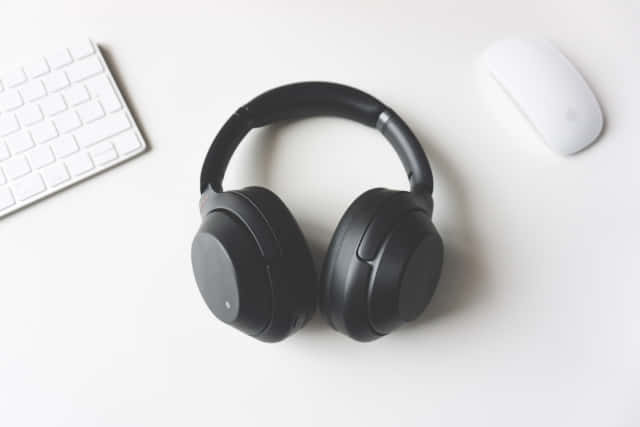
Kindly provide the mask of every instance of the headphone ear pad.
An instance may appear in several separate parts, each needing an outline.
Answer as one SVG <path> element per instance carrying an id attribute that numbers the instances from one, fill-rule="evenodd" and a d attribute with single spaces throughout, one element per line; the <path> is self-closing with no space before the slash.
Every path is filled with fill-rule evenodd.
<path id="1" fill-rule="evenodd" d="M 270 261 L 268 265 L 268 271 L 272 284 L 273 315 L 271 324 L 265 332 L 264 340 L 272 341 L 281 339 L 299 329 L 313 316 L 317 303 L 316 299 L 317 277 L 313 261 L 309 248 L 303 234 L 294 217 L 284 203 L 276 194 L 265 188 L 253 186 L 235 192 L 249 200 L 263 216 L 276 239 L 280 254 L 276 259 Z"/>

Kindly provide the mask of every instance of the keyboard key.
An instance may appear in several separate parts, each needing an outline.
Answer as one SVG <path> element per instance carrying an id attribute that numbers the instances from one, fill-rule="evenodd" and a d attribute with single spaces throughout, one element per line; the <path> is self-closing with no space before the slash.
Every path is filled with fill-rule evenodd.
<path id="1" fill-rule="evenodd" d="M 88 39 L 86 41 L 70 48 L 71 53 L 74 58 L 78 59 L 83 58 L 90 55 L 94 53 L 93 45 Z"/>
<path id="2" fill-rule="evenodd" d="M 50 71 L 49 66 L 43 57 L 37 61 L 29 65 L 24 67 L 24 70 L 28 77 L 32 79 L 38 77 L 42 76 Z"/>
<path id="3" fill-rule="evenodd" d="M 8 148 L 4 142 L 0 141 L 0 161 L 2 161 L 10 157 L 11 155 L 8 149 Z"/>
<path id="4" fill-rule="evenodd" d="M 80 117 L 84 123 L 89 123 L 94 121 L 100 118 L 104 117 L 105 114 L 103 109 L 99 102 L 94 100 L 87 103 L 79 107 L 77 111 Z"/>
<path id="5" fill-rule="evenodd" d="M 33 138 L 36 143 L 42 143 L 47 141 L 57 136 L 58 132 L 51 122 L 43 122 L 43 123 L 36 125 L 30 129 L 31 134 Z"/>
<path id="6" fill-rule="evenodd" d="M 25 82 L 26 80 L 26 76 L 22 68 L 17 69 L 10 73 L 5 75 L 3 78 L 3 82 L 9 87 L 15 87 Z"/>
<path id="7" fill-rule="evenodd" d="M 60 94 L 56 94 L 46 97 L 40 104 L 45 115 L 51 116 L 66 110 L 67 108 L 66 104 L 63 98 Z"/>
<path id="8" fill-rule="evenodd" d="M 0 168 L 0 186 L 5 184 L 7 182 L 6 177 L 5 178 L 3 171 L 2 173 L 2 168 Z"/>
<path id="9" fill-rule="evenodd" d="M 43 170 L 43 174 L 46 182 L 49 187 L 54 187 L 70 179 L 70 176 L 64 164 L 60 163 L 57 163 Z"/>
<path id="10" fill-rule="evenodd" d="M 28 163 L 24 157 L 21 156 L 10 159 L 3 164 L 4 171 L 8 178 L 12 180 L 20 177 L 25 175 L 31 171 L 31 169 Z"/>
<path id="11" fill-rule="evenodd" d="M 66 133 L 72 130 L 79 128 L 82 124 L 75 111 L 69 111 L 59 115 L 55 118 L 54 123 L 56 127 L 60 133 Z"/>
<path id="12" fill-rule="evenodd" d="M 78 151 L 78 147 L 75 141 L 73 136 L 69 135 L 65 135 L 53 141 L 51 144 L 51 146 L 57 158 L 63 158 Z"/>
<path id="13" fill-rule="evenodd" d="M 102 142 L 97 144 L 92 148 L 90 152 L 91 156 L 96 164 L 101 165 L 108 163 L 116 159 L 118 156 L 112 144 L 108 142 Z"/>
<path id="14" fill-rule="evenodd" d="M 131 128 L 131 124 L 123 111 L 119 113 L 116 113 L 105 118 L 87 125 L 76 131 L 75 135 L 78 142 L 81 146 L 86 147 Z"/>
<path id="15" fill-rule="evenodd" d="M 23 126 L 29 126 L 36 123 L 40 121 L 44 118 L 40 109 L 37 104 L 28 104 L 18 110 L 16 114 L 18 119 Z"/>
<path id="16" fill-rule="evenodd" d="M 105 110 L 110 113 L 118 110 L 122 108 L 120 101 L 109 80 L 104 74 L 87 81 L 87 86 L 94 97 L 98 97 Z"/>
<path id="17" fill-rule="evenodd" d="M 23 101 L 20 93 L 16 90 L 12 90 L 4 93 L 0 94 L 0 109 L 6 112 L 17 108 L 23 105 Z"/>
<path id="18" fill-rule="evenodd" d="M 111 113 L 120 110 L 122 106 L 116 94 L 112 91 L 111 93 L 106 93 L 100 96 L 100 100 L 103 106 L 108 113 Z"/>
<path id="19" fill-rule="evenodd" d="M 28 154 L 28 158 L 33 169 L 39 169 L 49 164 L 53 163 L 55 159 L 53 154 L 49 146 L 43 145 L 44 146 L 39 146 L 32 150 Z"/>
<path id="20" fill-rule="evenodd" d="M 68 66 L 66 70 L 68 75 L 72 82 L 78 82 L 87 78 L 95 75 L 103 71 L 102 66 L 97 56 L 93 56 L 82 60 Z"/>
<path id="21" fill-rule="evenodd" d="M 86 89 L 83 85 L 75 85 L 63 93 L 65 98 L 69 104 L 73 106 L 80 104 L 89 100 L 90 98 L 89 94 Z"/>
<path id="22" fill-rule="evenodd" d="M 66 75 L 63 71 L 59 71 L 51 74 L 43 78 L 44 85 L 49 92 L 55 92 L 62 89 L 67 87 L 70 83 Z"/>
<path id="23" fill-rule="evenodd" d="M 4 114 L 0 116 L 0 136 L 5 136 L 17 131 L 21 128 L 14 114 Z"/>
<path id="24" fill-rule="evenodd" d="M 7 144 L 9 148 L 14 155 L 23 152 L 27 150 L 35 145 L 28 133 L 23 132 L 11 136 L 7 138 Z"/>
<path id="25" fill-rule="evenodd" d="M 13 185 L 13 189 L 16 197 L 19 201 L 22 201 L 32 197 L 44 191 L 45 191 L 46 187 L 39 173 L 35 173 L 28 176 L 17 182 Z"/>
<path id="26" fill-rule="evenodd" d="M 20 91 L 25 101 L 33 101 L 40 98 L 45 96 L 46 92 L 45 88 L 40 80 L 36 80 L 28 83 L 23 86 Z"/>
<path id="27" fill-rule="evenodd" d="M 48 62 L 52 68 L 57 69 L 69 64 L 72 62 L 72 58 L 68 50 L 64 49 L 46 57 Z"/>
<path id="28" fill-rule="evenodd" d="M 133 131 L 131 131 L 118 136 L 115 138 L 114 143 L 118 152 L 122 155 L 124 155 L 134 151 L 142 146 L 136 135 Z"/>
<path id="29" fill-rule="evenodd" d="M 110 91 L 114 91 L 106 75 L 99 75 L 101 76 L 94 77 L 90 79 L 86 82 L 87 87 L 90 91 L 93 96 L 96 97 L 101 96 Z"/>
<path id="30" fill-rule="evenodd" d="M 11 192 L 9 188 L 0 188 L 0 211 L 1 211 L 15 204 L 15 201 Z"/>
<path id="31" fill-rule="evenodd" d="M 65 163 L 72 175 L 76 176 L 81 175 L 89 171 L 94 168 L 93 163 L 88 155 L 83 152 L 74 155 L 68 159 Z"/>

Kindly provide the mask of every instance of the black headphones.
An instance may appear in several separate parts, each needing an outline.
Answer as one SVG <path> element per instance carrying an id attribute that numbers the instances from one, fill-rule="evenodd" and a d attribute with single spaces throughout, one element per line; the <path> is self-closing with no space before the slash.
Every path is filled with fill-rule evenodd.
<path id="1" fill-rule="evenodd" d="M 418 141 L 404 121 L 389 108 L 373 97 L 357 89 L 333 83 L 305 82 L 275 88 L 255 98 L 230 117 L 216 136 L 205 158 L 200 180 L 202 224 L 193 241 L 191 253 L 194 274 L 200 291 L 211 311 L 221 320 L 262 341 L 273 342 L 281 340 L 301 328 L 312 316 L 318 303 L 333 328 L 357 340 L 370 341 L 387 334 L 404 322 L 414 320 L 422 313 L 432 296 L 440 275 L 443 258 L 443 242 L 431 220 L 433 180 L 429 163 Z M 287 207 L 273 192 L 261 187 L 248 187 L 241 190 L 222 191 L 222 182 L 228 162 L 240 142 L 251 129 L 268 125 L 279 121 L 326 115 L 343 117 L 378 129 L 394 147 L 408 175 L 411 191 L 396 191 L 378 188 L 365 192 L 351 204 L 337 226 L 326 256 L 319 287 L 311 255 L 301 230 Z"/>

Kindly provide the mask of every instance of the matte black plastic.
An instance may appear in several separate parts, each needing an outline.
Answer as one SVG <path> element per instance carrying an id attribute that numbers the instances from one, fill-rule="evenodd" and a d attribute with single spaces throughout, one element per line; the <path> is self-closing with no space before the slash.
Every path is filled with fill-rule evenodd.
<path id="1" fill-rule="evenodd" d="M 210 184 L 216 192 L 222 192 L 221 184 L 228 164 L 234 152 L 239 144 L 251 129 L 248 119 L 241 114 L 241 109 L 230 117 L 224 124 L 214 139 L 208 151 L 202 166 L 200 177 L 200 193 L 202 194 Z"/>
<path id="2" fill-rule="evenodd" d="M 252 119 L 252 127 L 260 127 L 284 120 L 298 119 L 317 116 L 335 116 L 349 119 L 370 127 L 375 127 L 379 116 L 386 107 L 375 98 L 360 90 L 347 86 L 333 83 L 317 82 L 301 82 L 275 88 L 263 93 L 248 103 L 245 107 Z"/>
<path id="3" fill-rule="evenodd" d="M 406 322 L 414 321 L 425 309 L 431 300 L 441 275 L 444 255 L 444 247 L 442 239 L 433 224 L 429 221 L 426 226 L 419 242 L 413 249 L 405 266 L 400 285 L 400 295 L 398 305 L 399 317 Z M 415 230 L 411 230 L 413 234 L 415 237 Z"/>
<path id="4" fill-rule="evenodd" d="M 388 212 L 384 215 L 376 215 L 374 219 L 370 222 L 362 238 L 357 252 L 359 257 L 364 260 L 370 261 L 374 259 L 384 241 L 393 227 L 395 227 L 400 218 L 408 212 L 414 210 L 420 210 L 426 213 L 430 219 L 432 207 L 430 202 L 430 198 L 417 196 L 415 194 L 407 192 L 397 192 L 389 202 Z"/>
<path id="5" fill-rule="evenodd" d="M 273 289 L 273 305 L 272 322 L 260 338 L 264 341 L 275 342 L 283 339 L 304 326 L 311 318 L 316 309 L 317 303 L 317 277 L 312 257 L 309 248 L 302 232 L 290 211 L 279 197 L 266 188 L 254 186 L 242 189 L 241 194 L 251 200 L 262 215 L 267 221 L 278 241 L 282 254 L 276 261 L 269 264 L 269 271 L 272 279 Z"/>
<path id="6" fill-rule="evenodd" d="M 372 328 L 379 334 L 387 334 L 404 322 L 413 320 L 424 311 L 434 292 L 441 271 L 443 250 L 441 239 L 424 211 L 412 210 L 399 218 L 394 228 L 387 233 L 387 237 L 376 258 L 373 262 L 375 274 L 370 283 L 368 299 L 369 319 Z"/>
<path id="7" fill-rule="evenodd" d="M 357 256 L 357 250 L 368 226 L 386 200 L 392 198 L 397 192 L 380 188 L 376 188 L 368 191 L 359 196 L 349 207 L 341 219 L 329 246 L 325 260 L 321 280 L 322 294 L 320 300 L 320 309 L 334 329 L 360 340 L 374 339 L 378 336 L 367 327 L 368 317 L 362 306 L 366 304 L 366 287 L 347 287 L 347 281 L 362 285 L 363 281 L 369 280 L 370 268 L 367 264 L 360 261 Z M 359 293 L 361 298 L 353 298 L 353 295 Z M 346 291 L 350 291 L 350 298 L 345 295 Z"/>
<path id="8" fill-rule="evenodd" d="M 216 193 L 209 189 L 203 194 L 201 201 L 203 224 L 196 236 L 192 248 L 192 263 L 198 285 L 207 304 L 217 317 L 248 334 L 263 341 L 272 342 L 281 340 L 300 328 L 311 318 L 316 306 L 316 287 L 317 281 L 313 263 L 309 250 L 297 223 L 284 204 L 275 194 L 266 189 L 258 187 L 249 187 L 235 192 Z"/>
<path id="9" fill-rule="evenodd" d="M 370 341 L 388 333 L 405 321 L 410 320 L 423 311 L 432 295 L 439 276 L 442 263 L 442 242 L 430 219 L 431 213 L 431 202 L 426 198 L 412 193 L 377 189 L 366 192 L 354 201 L 341 220 L 330 246 L 326 259 L 321 284 L 325 287 L 321 304 L 322 310 L 334 328 L 357 340 Z"/>
<path id="10" fill-rule="evenodd" d="M 222 192 L 222 183 L 227 166 L 233 153 L 241 141 L 252 128 L 264 126 L 278 121 L 297 119 L 321 115 L 336 116 L 350 119 L 371 127 L 377 127 L 389 141 L 400 158 L 409 179 L 412 191 L 431 194 L 433 187 L 431 168 L 419 142 L 404 121 L 388 107 L 372 96 L 352 87 L 329 82 L 302 82 L 279 87 L 263 93 L 235 112 L 228 120 L 214 139 L 205 158 L 200 177 L 200 193 L 204 192 L 209 184 L 217 192 Z"/>
<path id="11" fill-rule="evenodd" d="M 243 224 L 231 212 L 215 211 L 206 216 L 193 241 L 191 253 L 193 270 L 199 289 L 209 308 L 220 320 L 233 326 L 252 336 L 259 336 L 270 323 L 272 308 L 271 286 L 267 274 L 267 266 L 262 257 L 253 238 Z"/>
<path id="12" fill-rule="evenodd" d="M 246 226 L 247 230 L 252 234 L 261 253 L 266 260 L 272 260 L 282 255 L 282 249 L 279 244 L 278 240 L 265 218 L 252 202 L 240 193 L 232 191 L 220 193 L 215 193 L 209 189 L 203 195 L 201 199 L 201 215 L 204 219 L 206 215 L 215 210 L 227 211 L 231 213 Z"/>
<path id="13" fill-rule="evenodd" d="M 406 170 L 411 186 L 412 192 L 419 193 L 424 193 L 431 195 L 433 191 L 433 181 L 432 172 L 429 164 L 418 140 L 406 123 L 394 112 L 390 109 L 386 109 L 380 116 L 376 126 L 385 137 L 386 139 L 390 141 Z M 422 155 L 416 155 L 416 153 L 422 153 Z"/>
<path id="14" fill-rule="evenodd" d="M 371 341 L 390 332 L 404 322 L 413 320 L 423 311 L 433 295 L 442 268 L 443 250 L 442 240 L 431 221 L 433 187 L 431 169 L 418 140 L 401 118 L 379 101 L 362 91 L 335 83 L 307 82 L 280 87 L 262 94 L 237 111 L 224 125 L 212 143 L 204 163 L 200 180 L 201 194 L 200 207 L 203 223 L 192 244 L 192 264 L 198 286 L 208 306 L 218 318 L 263 341 L 272 342 L 281 340 L 302 327 L 312 316 L 318 301 L 330 324 L 337 330 L 359 341 Z M 365 192 L 352 203 L 339 223 L 328 249 L 319 289 L 310 252 L 299 226 L 282 201 L 273 193 L 261 187 L 250 187 L 236 191 L 222 192 L 222 181 L 230 158 L 244 136 L 253 128 L 284 120 L 316 116 L 331 115 L 347 118 L 378 129 L 390 141 L 405 167 L 411 186 L 411 192 L 395 191 L 378 188 Z"/>

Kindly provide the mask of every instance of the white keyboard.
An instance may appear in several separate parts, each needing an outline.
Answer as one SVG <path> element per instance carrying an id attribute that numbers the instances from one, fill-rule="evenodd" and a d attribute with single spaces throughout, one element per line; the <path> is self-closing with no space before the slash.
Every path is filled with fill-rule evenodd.
<path id="1" fill-rule="evenodd" d="M 146 145 L 97 46 L 92 41 L 86 40 L 68 48 L 61 49 L 5 74 L 0 74 L 0 217 L 124 161 L 145 150 Z"/>

